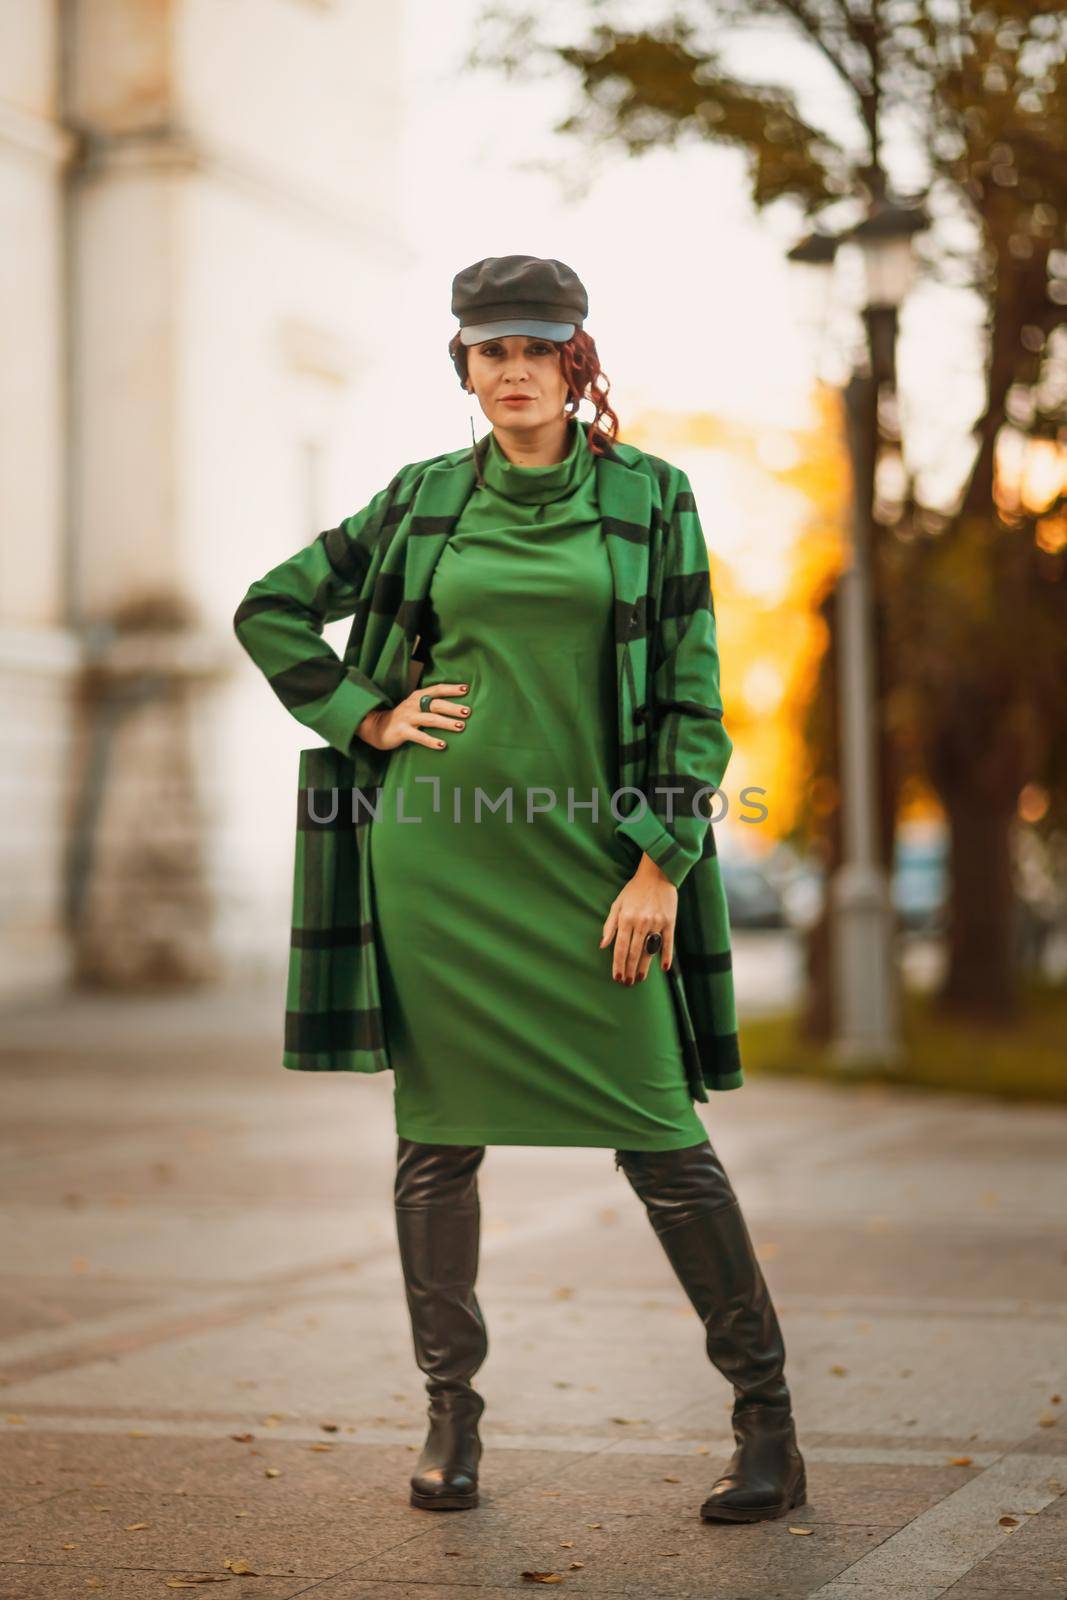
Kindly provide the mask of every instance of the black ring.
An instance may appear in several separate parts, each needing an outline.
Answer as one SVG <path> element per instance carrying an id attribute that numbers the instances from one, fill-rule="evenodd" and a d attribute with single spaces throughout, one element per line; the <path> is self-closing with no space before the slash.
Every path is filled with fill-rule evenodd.
<path id="1" fill-rule="evenodd" d="M 662 946 L 662 935 L 658 932 L 650 932 L 646 937 L 644 948 L 647 953 L 653 954 L 659 951 Z"/>
<path id="2" fill-rule="evenodd" d="M 420 712 L 426 713 L 430 711 L 430 702 L 433 697 L 430 693 L 425 693 L 420 696 L 419 703 Z"/>

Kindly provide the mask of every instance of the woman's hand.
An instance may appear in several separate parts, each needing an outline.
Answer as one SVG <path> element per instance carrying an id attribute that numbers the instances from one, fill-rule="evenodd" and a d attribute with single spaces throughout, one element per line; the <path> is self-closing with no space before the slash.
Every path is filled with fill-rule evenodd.
<path id="1" fill-rule="evenodd" d="M 462 731 L 471 708 L 464 705 L 449 708 L 451 714 L 447 715 L 440 709 L 422 711 L 418 704 L 422 695 L 431 694 L 443 703 L 446 697 L 464 694 L 469 686 L 465 684 L 439 684 L 430 686 L 421 686 L 393 707 L 379 707 L 367 713 L 358 726 L 356 735 L 379 750 L 390 750 L 406 742 L 418 743 L 433 748 L 444 748 L 448 742 L 423 731 L 424 726 Z"/>
<path id="2" fill-rule="evenodd" d="M 615 937 L 612 979 L 631 985 L 646 978 L 653 956 L 643 949 L 647 933 L 658 932 L 662 937 L 662 945 L 658 954 L 662 969 L 666 972 L 671 966 L 678 896 L 677 888 L 648 855 L 644 854 L 634 875 L 625 885 L 611 905 L 600 942 L 601 948 Z"/>

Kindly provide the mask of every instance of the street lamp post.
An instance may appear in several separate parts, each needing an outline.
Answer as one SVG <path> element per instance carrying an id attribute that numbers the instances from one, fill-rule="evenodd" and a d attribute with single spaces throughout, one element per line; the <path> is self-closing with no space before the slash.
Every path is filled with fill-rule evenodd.
<path id="1" fill-rule="evenodd" d="M 898 309 L 910 283 L 912 234 L 926 223 L 920 211 L 883 204 L 873 207 L 860 225 L 844 235 L 811 234 L 790 252 L 789 259 L 807 269 L 816 268 L 827 294 L 838 247 L 845 241 L 862 249 L 866 271 L 867 371 L 853 370 L 844 390 L 847 435 L 853 479 L 850 560 L 839 579 L 835 596 L 838 645 L 838 711 L 841 759 L 842 859 L 829 887 L 834 1014 L 832 1056 L 843 1067 L 889 1064 L 900 1057 L 899 1010 L 894 943 L 894 914 L 887 873 L 879 847 L 878 727 L 874 647 L 872 559 L 879 392 L 895 382 L 895 345 Z"/>

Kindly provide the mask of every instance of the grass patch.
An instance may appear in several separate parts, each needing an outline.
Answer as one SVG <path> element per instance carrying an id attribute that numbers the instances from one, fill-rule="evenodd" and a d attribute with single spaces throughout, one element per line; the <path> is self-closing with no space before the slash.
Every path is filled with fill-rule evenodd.
<path id="1" fill-rule="evenodd" d="M 1067 988 L 1033 984 L 1026 990 L 1023 1018 L 1019 1026 L 1002 1030 L 984 1022 L 948 1021 L 936 1015 L 929 995 L 905 994 L 902 1004 L 903 1057 L 893 1068 L 842 1069 L 824 1048 L 799 1038 L 794 1013 L 753 1020 L 740 1028 L 740 1053 L 746 1076 L 774 1075 L 860 1083 L 891 1083 L 923 1088 L 966 1092 L 1022 1100 L 1067 1103 Z"/>

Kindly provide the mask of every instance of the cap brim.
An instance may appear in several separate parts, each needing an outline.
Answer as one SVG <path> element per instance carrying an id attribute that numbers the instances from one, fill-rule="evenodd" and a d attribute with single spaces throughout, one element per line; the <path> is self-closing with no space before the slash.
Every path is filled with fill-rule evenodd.
<path id="1" fill-rule="evenodd" d="M 556 323 L 543 321 L 506 319 L 498 322 L 464 327 L 459 330 L 461 343 L 466 346 L 512 335 L 524 335 L 561 343 L 573 337 L 576 323 Z"/>

